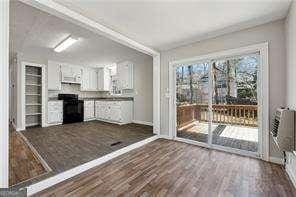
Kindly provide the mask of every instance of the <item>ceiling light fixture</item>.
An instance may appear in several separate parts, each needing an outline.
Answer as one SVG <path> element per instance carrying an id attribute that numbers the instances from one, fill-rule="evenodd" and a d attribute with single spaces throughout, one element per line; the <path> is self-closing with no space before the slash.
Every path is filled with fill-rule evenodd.
<path id="1" fill-rule="evenodd" d="M 74 37 L 69 36 L 68 37 L 57 45 L 54 49 L 55 52 L 60 52 L 66 49 L 73 44 L 79 40 L 77 39 L 72 38 Z"/>

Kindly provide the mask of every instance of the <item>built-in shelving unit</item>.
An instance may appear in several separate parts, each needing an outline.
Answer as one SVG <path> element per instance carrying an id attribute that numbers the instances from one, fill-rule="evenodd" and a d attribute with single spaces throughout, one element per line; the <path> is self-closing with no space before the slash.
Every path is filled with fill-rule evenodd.
<path id="1" fill-rule="evenodd" d="M 26 65 L 25 68 L 25 115 L 26 127 L 41 125 L 42 115 L 42 67 L 33 66 L 29 65 Z"/>

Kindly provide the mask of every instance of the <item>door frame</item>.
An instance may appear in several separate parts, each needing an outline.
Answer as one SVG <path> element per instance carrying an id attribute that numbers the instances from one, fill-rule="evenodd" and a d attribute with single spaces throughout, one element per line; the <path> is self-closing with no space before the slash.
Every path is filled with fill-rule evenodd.
<path id="1" fill-rule="evenodd" d="M 26 128 L 26 97 L 25 92 L 26 86 L 25 84 L 26 76 L 25 70 L 26 66 L 38 67 L 41 68 L 41 78 L 42 82 L 41 91 L 41 126 L 43 127 L 45 126 L 47 121 L 46 113 L 45 109 L 46 109 L 45 105 L 46 101 L 46 96 L 45 81 L 45 65 L 41 64 L 23 61 L 21 63 L 21 85 L 22 83 L 21 90 L 21 107 L 22 105 L 21 115 L 22 119 L 21 124 L 21 130 L 25 130 Z"/>
<path id="2" fill-rule="evenodd" d="M 225 151 L 253 157 L 257 157 L 269 162 L 269 75 L 268 52 L 268 42 L 256 44 L 238 48 L 226 50 L 221 51 L 208 54 L 185 59 L 178 60 L 169 62 L 169 91 L 170 95 L 169 104 L 169 137 L 176 140 L 201 146 Z M 260 52 L 260 58 L 259 77 L 258 106 L 258 129 L 259 131 L 258 138 L 261 143 L 258 148 L 258 153 L 253 153 L 249 151 L 240 150 L 227 147 L 200 142 L 179 138 L 176 135 L 176 86 L 175 88 L 176 78 L 175 69 L 177 65 L 194 63 L 204 61 L 210 61 L 214 59 L 226 58 L 227 57 L 237 56 L 256 52 Z M 209 81 L 210 87 L 212 83 Z M 211 131 L 208 136 L 210 137 Z"/>

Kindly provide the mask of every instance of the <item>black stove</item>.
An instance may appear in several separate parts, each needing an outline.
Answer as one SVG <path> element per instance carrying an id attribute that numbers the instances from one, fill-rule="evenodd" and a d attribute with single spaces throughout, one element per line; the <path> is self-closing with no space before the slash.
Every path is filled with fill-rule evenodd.
<path id="1" fill-rule="evenodd" d="M 84 116 L 84 103 L 82 100 L 78 100 L 78 95 L 76 94 L 59 94 L 58 97 L 59 100 L 63 100 L 63 122 L 64 124 L 68 123 L 83 122 Z"/>

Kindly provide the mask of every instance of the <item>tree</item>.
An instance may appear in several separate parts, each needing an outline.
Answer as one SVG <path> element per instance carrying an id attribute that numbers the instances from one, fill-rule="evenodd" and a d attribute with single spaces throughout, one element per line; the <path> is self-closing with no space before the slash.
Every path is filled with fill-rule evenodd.
<path id="1" fill-rule="evenodd" d="M 218 94 L 217 79 L 217 69 L 218 71 L 216 64 L 216 62 L 213 62 L 213 67 L 212 71 L 213 79 L 214 95 L 215 104 L 218 104 Z"/>
<path id="2" fill-rule="evenodd" d="M 226 97 L 230 97 L 230 62 L 228 59 L 226 62 L 226 80 L 227 92 Z"/>
<path id="3" fill-rule="evenodd" d="M 189 67 L 188 65 L 189 73 L 189 79 L 190 93 L 190 103 L 193 103 L 193 67 L 191 64 Z"/>

